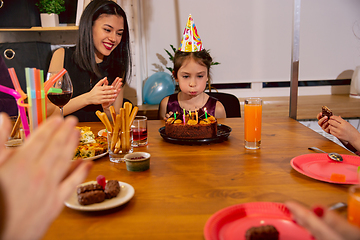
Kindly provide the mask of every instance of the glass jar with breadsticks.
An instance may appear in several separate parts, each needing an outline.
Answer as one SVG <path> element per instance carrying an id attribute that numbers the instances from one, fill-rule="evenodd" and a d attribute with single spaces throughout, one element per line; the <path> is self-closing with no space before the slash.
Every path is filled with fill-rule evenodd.
<path id="1" fill-rule="evenodd" d="M 113 106 L 110 107 L 110 111 L 111 115 L 112 123 L 104 112 L 97 111 L 96 114 L 101 121 L 105 126 L 107 131 L 108 141 L 108 145 L 109 155 L 110 161 L 115 162 L 122 162 L 125 154 L 133 152 L 132 143 L 132 137 L 131 126 L 138 111 L 138 107 L 136 106 L 132 108 L 132 104 L 128 102 L 124 103 L 124 108 L 119 108 L 119 114 L 117 114 Z"/>

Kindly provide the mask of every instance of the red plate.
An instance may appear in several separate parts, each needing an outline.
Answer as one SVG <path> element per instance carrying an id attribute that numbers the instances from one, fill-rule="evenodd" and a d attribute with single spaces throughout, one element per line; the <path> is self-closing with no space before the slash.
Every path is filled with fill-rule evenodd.
<path id="1" fill-rule="evenodd" d="M 286 240 L 284 239 L 301 240 L 314 239 L 308 231 L 302 227 L 296 224 L 292 221 L 291 214 L 284 204 L 271 202 L 251 202 L 253 203 L 248 203 L 231 206 L 223 209 L 217 212 L 208 219 L 204 229 L 204 235 L 206 240 L 238 240 L 245 239 L 245 233 L 249 228 L 264 225 L 273 225 L 279 232 L 279 239 Z"/>
<path id="2" fill-rule="evenodd" d="M 360 164 L 360 157 L 352 155 L 341 155 L 343 158 L 343 162 L 337 162 L 330 160 L 326 153 L 317 153 L 313 154 L 309 154 L 301 155 L 296 157 L 291 160 L 291 166 L 297 171 L 311 178 L 326 182 L 332 183 L 343 184 L 359 184 L 358 178 L 357 169 Z M 345 181 L 340 181 L 332 180 L 331 177 L 332 174 L 340 174 L 345 176 Z"/>

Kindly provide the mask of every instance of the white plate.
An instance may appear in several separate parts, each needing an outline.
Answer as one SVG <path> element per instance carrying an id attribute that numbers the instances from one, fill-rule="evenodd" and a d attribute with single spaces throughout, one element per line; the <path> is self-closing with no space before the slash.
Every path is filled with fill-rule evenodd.
<path id="1" fill-rule="evenodd" d="M 94 156 L 95 157 L 84 158 L 81 160 L 86 160 L 89 161 L 87 160 L 92 161 L 90 160 L 95 160 L 104 156 L 109 152 L 107 150 L 107 152 Z M 78 159 L 74 159 L 72 160 L 76 160 Z"/>
<path id="2" fill-rule="evenodd" d="M 109 152 L 107 150 L 107 152 L 97 155 L 93 157 L 85 158 L 82 160 L 95 160 L 104 156 Z"/>
<path id="3" fill-rule="evenodd" d="M 120 192 L 117 197 L 111 199 L 107 199 L 101 203 L 97 203 L 89 205 L 80 205 L 77 198 L 77 192 L 75 191 L 65 203 L 66 206 L 73 209 L 83 211 L 97 211 L 110 209 L 124 204 L 128 202 L 134 195 L 135 191 L 133 187 L 129 184 L 123 182 L 119 182 L 121 188 Z M 94 181 L 91 181 L 82 184 L 80 185 L 94 184 L 98 182 Z"/>
<path id="4" fill-rule="evenodd" d="M 106 132 L 106 129 L 103 129 L 98 132 L 98 136 L 102 136 L 103 133 Z"/>

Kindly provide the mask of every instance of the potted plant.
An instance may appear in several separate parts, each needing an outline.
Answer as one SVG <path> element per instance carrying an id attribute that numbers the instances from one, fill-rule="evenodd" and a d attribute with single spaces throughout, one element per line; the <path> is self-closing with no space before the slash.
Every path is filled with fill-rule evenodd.
<path id="1" fill-rule="evenodd" d="M 65 5 L 64 7 L 65 1 L 63 0 L 39 0 L 39 2 L 35 5 L 39 8 L 40 14 L 42 27 L 52 27 L 59 26 L 59 15 L 60 13 L 65 11 Z"/>

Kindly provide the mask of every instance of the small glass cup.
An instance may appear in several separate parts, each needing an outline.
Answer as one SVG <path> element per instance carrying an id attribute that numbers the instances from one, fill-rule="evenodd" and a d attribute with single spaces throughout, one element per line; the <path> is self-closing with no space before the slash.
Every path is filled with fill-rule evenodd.
<path id="1" fill-rule="evenodd" d="M 135 147 L 139 147 L 146 146 L 148 143 L 147 124 L 147 117 L 145 116 L 136 116 L 131 127 L 133 134 L 133 139 L 132 146 Z"/>
<path id="2" fill-rule="evenodd" d="M 349 188 L 348 205 L 348 214 L 347 212 L 348 220 L 349 222 L 359 227 L 360 227 L 360 185 L 354 185 Z"/>
<path id="3" fill-rule="evenodd" d="M 132 142 L 133 136 L 131 128 L 128 133 L 124 132 L 119 132 L 115 137 L 113 132 L 107 131 L 107 139 L 108 143 L 109 157 L 110 161 L 116 163 L 125 162 L 124 156 L 129 153 L 133 152 Z"/>
<path id="4" fill-rule="evenodd" d="M 259 149 L 261 144 L 261 135 L 262 113 L 262 99 L 258 98 L 247 98 L 249 99 L 245 99 L 244 111 L 245 119 L 244 117 L 244 122 L 245 148 L 250 149 Z"/>

